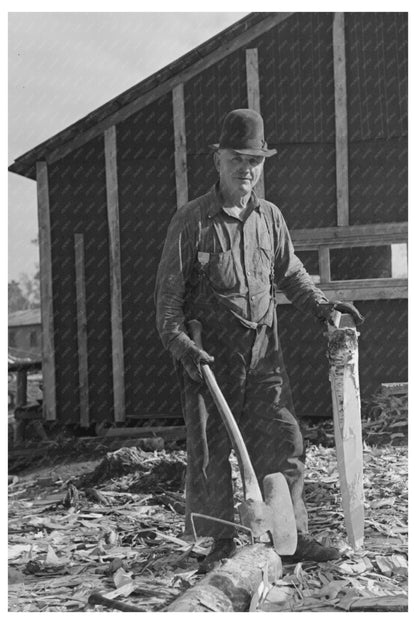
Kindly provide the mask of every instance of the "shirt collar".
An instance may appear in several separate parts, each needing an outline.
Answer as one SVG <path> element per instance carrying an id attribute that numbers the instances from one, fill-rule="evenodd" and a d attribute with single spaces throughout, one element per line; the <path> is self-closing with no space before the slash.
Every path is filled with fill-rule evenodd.
<path id="1" fill-rule="evenodd" d="M 219 187 L 219 181 L 217 181 L 211 188 L 210 192 L 212 197 L 212 202 L 210 202 L 210 206 L 208 212 L 208 216 L 212 217 L 219 213 L 223 209 L 224 203 Z M 263 214 L 263 209 L 261 204 L 254 190 L 253 190 L 249 201 L 253 204 L 254 209 Z"/>

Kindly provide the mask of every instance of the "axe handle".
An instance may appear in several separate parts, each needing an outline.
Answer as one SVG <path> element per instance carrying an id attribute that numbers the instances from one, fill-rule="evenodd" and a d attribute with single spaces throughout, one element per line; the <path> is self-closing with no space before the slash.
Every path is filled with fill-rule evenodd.
<path id="1" fill-rule="evenodd" d="M 214 375 L 209 365 L 201 362 L 201 370 L 205 381 L 215 403 L 235 449 L 239 462 L 243 485 L 246 499 L 251 499 L 257 501 L 262 501 L 263 499 L 256 475 L 249 456 L 241 433 L 233 415 L 218 385 Z M 192 338 L 196 345 L 203 350 L 202 339 L 202 324 L 197 320 L 190 320 L 188 324 L 189 331 Z"/>

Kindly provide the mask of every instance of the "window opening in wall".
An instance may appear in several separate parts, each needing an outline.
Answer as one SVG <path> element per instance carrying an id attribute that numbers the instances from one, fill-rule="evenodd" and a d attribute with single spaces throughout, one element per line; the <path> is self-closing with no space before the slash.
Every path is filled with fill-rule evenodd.
<path id="1" fill-rule="evenodd" d="M 379 279 L 403 277 L 407 277 L 407 252 L 402 245 L 381 245 L 377 246 L 368 246 L 330 249 L 331 281 L 341 281 L 363 279 Z"/>

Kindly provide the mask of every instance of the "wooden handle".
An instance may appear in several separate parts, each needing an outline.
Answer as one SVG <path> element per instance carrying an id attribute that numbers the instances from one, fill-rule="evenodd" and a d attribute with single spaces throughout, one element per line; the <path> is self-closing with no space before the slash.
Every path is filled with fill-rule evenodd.
<path id="1" fill-rule="evenodd" d="M 233 415 L 217 383 L 214 375 L 209 365 L 201 362 L 201 369 L 204 379 L 216 405 L 230 438 L 238 458 L 244 489 L 244 494 L 246 499 L 258 500 L 262 501 L 263 499 L 257 478 L 240 431 Z M 192 320 L 188 322 L 188 328 L 192 339 L 199 348 L 203 350 L 202 339 L 202 324 L 197 320 Z"/>

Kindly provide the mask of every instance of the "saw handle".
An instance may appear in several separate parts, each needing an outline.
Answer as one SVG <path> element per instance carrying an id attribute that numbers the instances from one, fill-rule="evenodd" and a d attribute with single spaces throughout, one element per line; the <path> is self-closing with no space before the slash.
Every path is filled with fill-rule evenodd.
<path id="1" fill-rule="evenodd" d="M 264 500 L 249 456 L 241 433 L 233 415 L 218 385 L 214 375 L 209 365 L 201 362 L 201 371 L 206 384 L 215 403 L 229 435 L 239 462 L 243 485 L 245 492 L 245 498 L 260 501 Z M 201 322 L 195 319 L 188 322 L 188 329 L 191 337 L 199 349 L 203 349 L 202 338 L 202 326 Z"/>

